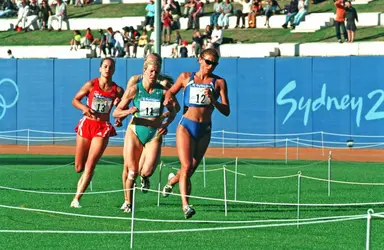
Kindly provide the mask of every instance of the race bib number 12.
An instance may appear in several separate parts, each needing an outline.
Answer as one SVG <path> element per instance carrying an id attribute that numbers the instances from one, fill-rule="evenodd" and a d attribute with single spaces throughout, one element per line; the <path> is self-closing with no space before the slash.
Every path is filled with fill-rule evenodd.
<path id="1" fill-rule="evenodd" d="M 205 88 L 191 87 L 190 90 L 190 94 L 189 103 L 199 105 L 208 105 L 210 104 L 210 100 L 204 93 Z"/>

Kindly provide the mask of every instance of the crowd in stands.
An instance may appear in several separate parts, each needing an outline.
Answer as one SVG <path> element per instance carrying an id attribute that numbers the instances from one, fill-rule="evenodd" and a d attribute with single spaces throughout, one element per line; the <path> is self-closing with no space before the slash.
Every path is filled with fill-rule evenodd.
<path id="1" fill-rule="evenodd" d="M 68 26 L 67 9 L 66 4 L 61 0 L 55 0 L 49 5 L 47 0 L 43 0 L 39 3 L 35 0 L 19 0 L 6 0 L 4 4 L 2 12 L 0 12 L 0 17 L 8 17 L 17 16 L 17 20 L 14 25 L 14 29 L 17 31 L 25 31 L 36 30 L 45 30 L 43 29 L 53 30 L 52 23 L 56 21 L 58 22 L 58 30 L 61 31 L 62 26 L 62 22 L 67 22 Z"/>
<path id="2" fill-rule="evenodd" d="M 216 49 L 220 54 L 220 46 L 223 42 L 224 35 L 223 30 L 229 29 L 229 16 L 236 15 L 236 28 L 256 28 L 256 15 L 266 16 L 264 26 L 269 27 L 269 20 L 271 16 L 280 13 L 286 14 L 286 21 L 281 26 L 287 29 L 289 24 L 292 30 L 296 28 L 308 13 L 308 0 L 291 0 L 289 4 L 282 8 L 276 0 L 266 0 L 264 7 L 261 0 L 241 0 L 240 8 L 236 9 L 230 0 L 215 0 L 210 18 L 210 24 L 205 27 L 204 32 L 201 32 L 199 19 L 204 13 L 204 2 L 200 0 L 187 0 L 182 7 L 177 0 L 162 0 L 161 17 L 163 46 L 172 46 L 172 57 L 186 57 L 197 56 L 203 49 L 211 47 Z M 80 30 L 75 30 L 73 38 L 70 42 L 70 50 L 77 50 L 83 48 L 99 48 L 99 55 L 119 57 L 137 57 L 137 47 L 144 47 L 144 58 L 147 53 L 153 51 L 155 36 L 154 28 L 155 6 L 154 0 L 150 0 L 145 9 L 146 15 L 143 21 L 143 27 L 138 31 L 133 26 L 125 27 L 121 30 L 114 30 L 110 27 L 105 30 L 98 30 L 99 36 L 94 37 L 90 28 L 87 29 L 86 34 L 82 36 Z M 40 4 L 35 0 L 6 0 L 0 15 L 8 17 L 16 14 L 15 30 L 20 31 L 39 30 L 53 30 L 52 22 L 58 22 L 58 32 L 62 27 L 62 22 L 68 22 L 66 3 L 61 0 L 53 0 L 49 6 L 47 0 L 40 0 Z M 353 42 L 356 29 L 355 21 L 358 20 L 356 11 L 351 5 L 351 1 L 335 0 L 336 13 L 335 20 L 336 34 L 338 41 L 342 43 L 340 29 L 346 42 Z M 190 47 L 192 51 L 188 51 L 188 40 L 181 38 L 180 31 L 180 17 L 188 18 L 187 30 L 191 30 L 192 43 Z M 81 6 L 92 1 L 86 0 L 71 0 L 75 6 Z M 246 25 L 246 16 L 249 21 Z M 344 25 L 347 20 L 347 27 Z"/>

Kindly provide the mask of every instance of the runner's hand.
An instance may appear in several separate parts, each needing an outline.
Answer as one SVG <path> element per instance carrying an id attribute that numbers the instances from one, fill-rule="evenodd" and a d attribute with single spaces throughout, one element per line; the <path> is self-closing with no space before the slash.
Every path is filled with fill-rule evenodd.
<path id="1" fill-rule="evenodd" d="M 123 123 L 122 122 L 120 118 L 117 118 L 115 121 L 115 122 L 114 126 L 119 127 L 121 127 Z"/>
<path id="2" fill-rule="evenodd" d="M 116 97 L 114 101 L 113 105 L 116 106 L 120 103 L 121 99 L 118 97 Z"/>
<path id="3" fill-rule="evenodd" d="M 97 119 L 97 113 L 93 110 L 91 108 L 87 108 L 87 109 L 83 111 L 83 115 L 84 115 L 93 119 Z"/>
<path id="4" fill-rule="evenodd" d="M 161 135 L 166 135 L 168 132 L 167 125 L 166 127 L 163 123 L 163 126 L 162 124 L 158 130 L 158 133 L 156 134 Z"/>
<path id="5" fill-rule="evenodd" d="M 139 110 L 139 109 L 133 106 L 131 107 L 126 111 L 128 111 L 128 115 L 133 114 L 140 111 Z"/>

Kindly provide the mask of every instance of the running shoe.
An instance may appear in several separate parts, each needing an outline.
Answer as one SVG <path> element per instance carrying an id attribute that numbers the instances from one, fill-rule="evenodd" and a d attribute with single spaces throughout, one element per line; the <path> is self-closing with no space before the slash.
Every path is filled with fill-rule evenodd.
<path id="1" fill-rule="evenodd" d="M 70 207 L 75 208 L 81 208 L 80 204 L 78 200 L 73 200 L 71 203 Z"/>
<path id="2" fill-rule="evenodd" d="M 128 204 L 126 200 L 121 207 L 121 208 L 119 209 L 124 210 L 126 209 Z"/>
<path id="3" fill-rule="evenodd" d="M 124 211 L 126 213 L 131 213 L 132 211 L 132 205 L 131 204 L 127 204 L 127 205 Z"/>
<path id="4" fill-rule="evenodd" d="M 173 187 L 171 185 L 167 184 L 166 184 L 163 189 L 162 194 L 164 198 L 168 197 L 173 191 Z"/>
<path id="5" fill-rule="evenodd" d="M 149 188 L 150 190 L 150 181 L 148 177 L 141 177 L 141 190 L 143 193 L 147 193 L 148 191 Z"/>
<path id="6" fill-rule="evenodd" d="M 192 207 L 192 205 L 186 205 L 184 208 L 184 215 L 185 219 L 189 219 L 190 218 L 194 215 L 195 215 L 196 212 L 195 211 Z"/>

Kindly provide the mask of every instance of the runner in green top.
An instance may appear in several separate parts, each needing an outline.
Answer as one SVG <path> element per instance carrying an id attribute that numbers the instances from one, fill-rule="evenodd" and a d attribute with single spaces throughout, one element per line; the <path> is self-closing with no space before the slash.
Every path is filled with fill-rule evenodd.
<path id="1" fill-rule="evenodd" d="M 162 135 L 167 133 L 167 127 L 174 119 L 176 115 L 174 105 L 170 105 L 166 107 L 169 112 L 163 113 L 163 103 L 165 91 L 164 87 L 158 83 L 158 78 L 161 66 L 157 60 L 145 61 L 142 77 L 132 76 L 127 86 L 131 86 L 125 92 L 120 103 L 112 115 L 116 118 L 122 119 L 129 115 L 134 114 L 127 129 L 124 144 L 124 169 L 128 172 L 126 179 L 123 178 L 124 189 L 129 191 L 125 192 L 125 202 L 123 205 L 125 212 L 131 212 L 132 206 L 132 189 L 136 178 L 140 170 L 139 166 L 140 161 L 143 160 L 148 163 L 151 167 L 156 166 L 160 156 L 162 140 Z M 140 159 L 145 147 L 146 154 L 144 159 Z M 128 109 L 128 105 L 133 100 L 133 106 Z M 168 118 L 164 121 L 164 117 Z"/>

